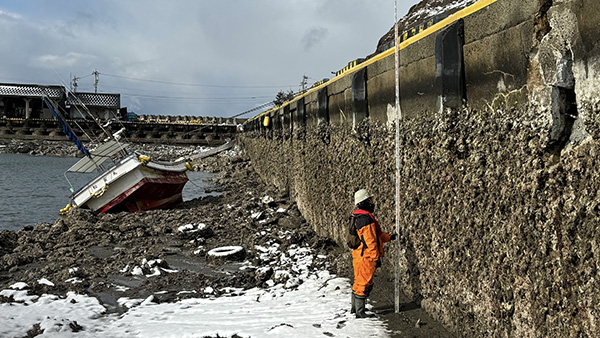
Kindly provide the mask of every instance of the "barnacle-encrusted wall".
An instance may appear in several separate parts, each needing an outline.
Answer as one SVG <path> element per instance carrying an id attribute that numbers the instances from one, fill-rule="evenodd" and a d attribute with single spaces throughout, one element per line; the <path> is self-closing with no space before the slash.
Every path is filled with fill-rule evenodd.
<path id="1" fill-rule="evenodd" d="M 600 240 L 597 234 L 600 221 L 600 149 L 597 140 L 589 140 L 578 146 L 567 149 L 558 157 L 545 151 L 548 140 L 548 129 L 535 110 L 523 110 L 490 112 L 461 111 L 403 123 L 401 130 L 401 200 L 402 290 L 416 298 L 421 298 L 424 307 L 444 323 L 465 336 L 503 336 L 510 337 L 569 336 L 571 332 L 582 331 L 593 337 L 597 334 L 600 298 L 599 276 Z M 260 138 L 244 138 L 254 166 L 265 180 L 291 192 L 303 214 L 318 232 L 344 242 L 346 220 L 352 208 L 353 189 L 368 186 L 376 196 L 378 217 L 385 231 L 394 232 L 395 161 L 393 132 L 365 120 L 356 133 L 334 128 L 318 133 L 308 133 L 305 140 L 267 140 Z M 598 117 L 599 106 L 586 108 L 586 115 Z M 323 141 L 323 132 L 330 132 L 329 144 Z"/>
<path id="2" fill-rule="evenodd" d="M 450 329 L 463 337 L 600 337 L 600 331 L 600 144 L 600 53 L 598 45 L 600 26 L 589 24 L 600 16 L 600 4 L 590 0 L 530 1 L 538 10 L 513 33 L 499 31 L 488 55 L 501 46 L 500 40 L 507 35 L 522 36 L 519 48 L 501 51 L 502 58 L 511 59 L 511 53 L 520 54 L 521 65 L 504 65 L 500 59 L 476 64 L 483 71 L 491 64 L 498 68 L 472 81 L 477 74 L 469 65 L 469 55 L 465 56 L 468 81 L 485 83 L 488 91 L 497 88 L 493 96 L 479 89 L 478 96 L 468 94 L 468 108 L 406 112 L 400 124 L 400 202 L 401 288 Z M 395 232 L 395 145 L 393 125 L 383 120 L 382 103 L 369 101 L 370 109 L 377 105 L 379 114 L 363 120 L 353 127 L 346 123 L 326 123 L 286 133 L 282 130 L 254 131 L 241 137 L 254 165 L 263 179 L 290 193 L 306 218 L 319 234 L 330 236 L 343 245 L 354 190 L 367 186 L 376 195 L 376 213 L 385 231 Z M 392 255 L 388 255 L 382 273 L 393 274 Z M 516 8 L 523 1 L 501 0 L 502 6 Z M 516 68 L 523 74 L 525 81 L 503 70 Z M 369 73 L 367 81 L 393 70 Z M 489 43 L 495 38 L 484 36 Z M 414 61 L 420 68 L 424 62 Z"/>

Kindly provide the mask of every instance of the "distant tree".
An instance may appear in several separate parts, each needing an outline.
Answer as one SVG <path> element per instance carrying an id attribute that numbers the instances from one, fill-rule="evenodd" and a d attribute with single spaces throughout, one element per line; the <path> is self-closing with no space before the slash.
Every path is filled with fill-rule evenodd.
<path id="1" fill-rule="evenodd" d="M 287 93 L 283 91 L 279 91 L 276 95 L 275 100 L 272 102 L 277 106 L 282 105 L 284 102 L 289 100 L 293 99 L 295 95 L 293 91 L 291 90 L 290 89 Z"/>

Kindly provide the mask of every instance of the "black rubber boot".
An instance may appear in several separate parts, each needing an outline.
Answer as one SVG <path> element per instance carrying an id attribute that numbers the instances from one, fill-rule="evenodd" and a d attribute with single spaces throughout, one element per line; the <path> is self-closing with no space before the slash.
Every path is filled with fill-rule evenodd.
<path id="1" fill-rule="evenodd" d="M 351 294 L 351 309 L 350 313 L 352 314 L 356 313 L 355 300 L 355 296 L 353 292 Z"/>
<path id="2" fill-rule="evenodd" d="M 362 296 L 358 296 L 354 295 L 355 296 L 355 300 L 356 318 L 371 318 L 375 316 L 372 314 L 367 314 L 365 305 L 366 305 L 366 297 Z"/>

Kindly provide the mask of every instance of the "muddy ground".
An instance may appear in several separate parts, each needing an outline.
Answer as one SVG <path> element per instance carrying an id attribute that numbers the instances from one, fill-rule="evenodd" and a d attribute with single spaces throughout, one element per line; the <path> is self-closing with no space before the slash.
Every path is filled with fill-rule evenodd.
<path id="1" fill-rule="evenodd" d="M 191 200 L 169 210 L 97 215 L 84 210 L 77 210 L 53 223 L 43 223 L 25 227 L 17 232 L 0 231 L 0 290 L 5 289 L 15 282 L 26 282 L 34 294 L 40 295 L 46 293 L 65 295 L 69 290 L 96 296 L 110 312 L 121 313 L 128 310 L 116 302 L 120 298 L 144 299 L 152 295 L 155 302 L 173 302 L 184 298 L 219 296 L 220 288 L 231 287 L 240 288 L 267 287 L 267 280 L 271 279 L 273 270 L 259 269 L 271 265 L 269 258 L 262 258 L 255 246 L 267 247 L 275 241 L 282 252 L 292 245 L 310 246 L 315 254 L 327 255 L 327 260 L 315 260 L 313 268 L 329 270 L 341 276 L 352 277 L 350 250 L 325 237 L 319 237 L 301 215 L 296 206 L 288 197 L 264 185 L 254 171 L 248 159 L 240 149 L 194 163 L 198 170 L 218 173 L 214 183 L 223 194 Z M 393 300 L 394 291 L 392 281 L 376 277 L 376 286 L 371 298 L 374 311 L 386 321 L 394 337 L 452 337 L 440 325 L 435 322 L 416 304 L 403 300 L 400 314 L 395 314 Z M 206 255 L 209 250 L 225 246 L 240 246 L 244 248 L 243 256 L 217 260 Z M 13 299 L 0 296 L 0 302 L 9 302 Z M 39 283 L 43 277 L 55 285 Z M 295 272 L 290 270 L 286 278 L 294 278 Z M 252 262 L 243 269 L 241 261 Z M 214 290 L 205 294 L 200 290 Z"/>

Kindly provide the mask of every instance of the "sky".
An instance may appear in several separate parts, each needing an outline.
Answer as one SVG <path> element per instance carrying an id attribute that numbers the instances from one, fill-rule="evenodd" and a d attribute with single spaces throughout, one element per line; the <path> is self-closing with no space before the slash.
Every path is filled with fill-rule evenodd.
<path id="1" fill-rule="evenodd" d="M 371 54 L 375 49 L 378 41 L 394 24 L 394 0 L 199 0 L 127 0 L 78 1 L 56 0 L 0 0 L 0 29 L 3 33 L 0 42 L 0 83 L 60 84 L 70 88 L 71 79 L 76 75 L 79 92 L 94 92 L 94 71 L 99 72 L 98 93 L 121 93 L 121 106 L 139 114 L 231 117 L 271 101 L 279 90 L 298 92 L 304 74 L 308 77 L 307 85 L 334 76 L 330 73 L 343 68 L 349 61 Z M 418 0 L 398 0 L 398 17 L 403 17 Z M 241 117 L 255 116 L 256 111 Z"/>

